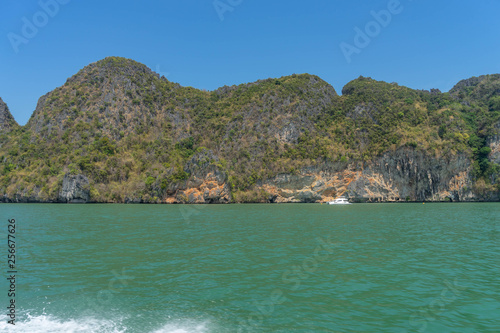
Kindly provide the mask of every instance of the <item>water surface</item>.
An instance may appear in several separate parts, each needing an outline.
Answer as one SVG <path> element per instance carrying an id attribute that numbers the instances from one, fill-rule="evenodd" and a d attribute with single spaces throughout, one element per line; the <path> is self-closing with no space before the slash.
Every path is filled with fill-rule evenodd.
<path id="1" fill-rule="evenodd" d="M 15 329 L 2 317 L 0 332 L 255 332 L 500 332 L 500 203 L 453 203 L 449 204 L 358 204 L 347 206 L 332 206 L 316 204 L 179 206 L 175 205 L 90 205 L 0 204 L 3 239 L 7 238 L 7 218 L 17 219 L 17 289 L 18 321 Z M 6 278 L 0 284 L 2 307 L 8 306 Z M 7 272 L 6 256 L 1 268 Z"/>

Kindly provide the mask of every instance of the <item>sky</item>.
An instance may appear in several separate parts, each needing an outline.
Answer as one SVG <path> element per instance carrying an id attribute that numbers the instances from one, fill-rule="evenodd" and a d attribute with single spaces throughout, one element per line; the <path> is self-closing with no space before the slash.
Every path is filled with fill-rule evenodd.
<path id="1" fill-rule="evenodd" d="M 0 11 L 3 15 L 0 21 L 0 96 L 8 105 L 17 122 L 23 125 L 28 121 L 40 97 L 65 83 L 67 79 L 89 64 L 109 56 L 119 56 L 133 59 L 146 65 L 171 81 L 201 89 L 213 90 L 221 86 L 237 84 L 301 73 L 317 75 L 332 85 L 340 95 L 343 86 L 360 75 L 419 89 L 437 88 L 445 92 L 462 79 L 485 74 L 500 73 L 500 0 L 456 1 L 405 0 L 311 0 L 307 1 L 219 0 L 146 0 L 141 2 L 129 0 L 22 0 L 1 0 Z"/>

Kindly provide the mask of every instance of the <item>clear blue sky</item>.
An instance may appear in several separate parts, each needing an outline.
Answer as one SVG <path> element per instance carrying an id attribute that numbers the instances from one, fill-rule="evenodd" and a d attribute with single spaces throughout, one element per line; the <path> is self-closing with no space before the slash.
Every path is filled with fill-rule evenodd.
<path id="1" fill-rule="evenodd" d="M 401 0 L 399 7 L 387 0 L 352 0 L 348 1 L 316 0 L 306 1 L 218 0 L 219 14 L 215 8 L 213 0 L 172 0 L 132 1 L 62 0 L 57 13 L 45 14 L 38 0 L 2 0 L 0 6 L 2 17 L 0 24 L 0 94 L 19 123 L 25 125 L 35 108 L 39 97 L 59 86 L 84 66 L 108 56 L 122 56 L 139 61 L 182 85 L 211 90 L 222 86 L 299 73 L 315 74 L 332 84 L 339 93 L 345 84 L 360 75 L 421 89 L 438 88 L 445 92 L 463 78 L 500 72 L 500 0 L 464 1 Z M 372 38 L 368 45 L 361 39 L 357 41 L 359 46 L 348 63 L 339 45 L 345 43 L 355 47 L 355 27 L 365 30 L 368 24 Z M 376 26 L 371 12 L 385 10 L 392 5 L 391 23 Z M 26 22 L 40 26 L 36 32 L 23 27 Z M 41 0 L 48 3 L 56 0 Z"/>

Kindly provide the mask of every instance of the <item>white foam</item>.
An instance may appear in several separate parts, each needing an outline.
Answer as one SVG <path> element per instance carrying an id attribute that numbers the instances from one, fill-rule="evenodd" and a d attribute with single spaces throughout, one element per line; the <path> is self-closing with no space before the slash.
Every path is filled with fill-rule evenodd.
<path id="1" fill-rule="evenodd" d="M 126 332 L 126 329 L 118 327 L 119 324 L 106 320 L 100 320 L 92 318 L 86 318 L 75 320 L 71 319 L 66 321 L 60 320 L 47 315 L 33 316 L 28 315 L 27 319 L 23 321 L 16 321 L 16 325 L 8 324 L 4 319 L 0 324 L 0 332 L 31 333 L 114 333 L 122 333 Z"/>
<path id="2" fill-rule="evenodd" d="M 0 321 L 0 333 L 92 333 L 118 333 L 133 332 L 136 330 L 127 330 L 127 327 L 124 327 L 120 320 L 116 321 L 95 319 L 91 317 L 87 318 L 63 320 L 47 315 L 32 316 L 28 314 L 26 319 L 20 321 L 16 320 L 16 326 L 8 324 L 6 320 Z M 206 323 L 198 323 L 188 320 L 180 320 L 175 323 L 167 324 L 159 329 L 153 331 L 152 333 L 210 333 Z"/>
<path id="3" fill-rule="evenodd" d="M 174 325 L 172 324 L 168 324 L 161 328 L 152 332 L 153 333 L 204 333 L 209 332 L 207 328 L 205 323 L 200 324 L 190 323 L 183 323 L 181 324 Z"/>

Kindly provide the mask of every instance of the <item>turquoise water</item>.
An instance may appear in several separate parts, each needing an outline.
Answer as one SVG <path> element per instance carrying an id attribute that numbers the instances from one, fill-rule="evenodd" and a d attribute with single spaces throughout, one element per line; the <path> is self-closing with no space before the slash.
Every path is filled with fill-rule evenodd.
<path id="1" fill-rule="evenodd" d="M 4 253 L 7 252 L 7 218 L 16 218 L 17 266 L 16 285 L 17 323 L 15 328 L 2 316 L 0 332 L 256 332 L 500 332 L 500 203 L 468 204 L 356 204 L 349 206 L 332 206 L 316 204 L 179 206 L 173 205 L 74 205 L 0 204 Z M 0 285 L 2 308 L 8 306 L 7 281 L 4 277 Z M 2 270 L 7 271 L 7 258 L 3 255 Z"/>

